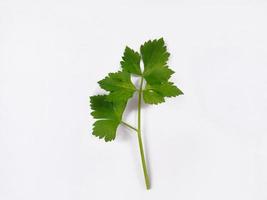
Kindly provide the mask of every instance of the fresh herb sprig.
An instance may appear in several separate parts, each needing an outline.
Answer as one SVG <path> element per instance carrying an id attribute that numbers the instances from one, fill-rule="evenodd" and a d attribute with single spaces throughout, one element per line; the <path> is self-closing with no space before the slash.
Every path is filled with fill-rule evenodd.
<path id="1" fill-rule="evenodd" d="M 165 102 L 165 97 L 175 97 L 184 93 L 171 82 L 169 80 L 174 71 L 169 68 L 167 62 L 170 55 L 167 51 L 163 38 L 160 39 L 150 40 L 141 45 L 140 49 L 140 53 L 135 51 L 128 47 L 126 47 L 121 62 L 120 62 L 122 70 L 114 73 L 110 73 L 102 80 L 98 82 L 101 88 L 109 93 L 105 95 L 90 96 L 90 103 L 92 111 L 91 115 L 96 119 L 95 123 L 93 125 L 93 135 L 103 139 L 107 142 L 115 139 L 118 126 L 123 125 L 131 129 L 137 133 L 138 141 L 146 187 L 148 190 L 150 187 L 150 182 L 145 159 L 141 133 L 141 105 L 143 100 L 147 104 L 157 104 Z M 138 102 L 137 104 L 138 120 L 137 128 L 122 120 L 123 113 L 126 107 L 128 100 L 133 97 L 133 96 L 136 91 L 138 94 Z M 131 78 L 132 75 L 140 77 L 140 83 L 138 88 L 132 83 Z M 143 70 L 140 66 L 141 60 L 143 63 Z"/>

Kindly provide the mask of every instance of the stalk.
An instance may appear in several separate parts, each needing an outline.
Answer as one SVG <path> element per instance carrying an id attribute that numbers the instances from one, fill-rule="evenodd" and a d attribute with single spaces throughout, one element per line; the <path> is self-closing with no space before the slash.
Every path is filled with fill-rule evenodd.
<path id="1" fill-rule="evenodd" d="M 142 164 L 145 181 L 147 191 L 148 190 L 150 189 L 150 182 L 147 170 L 146 162 L 144 154 L 143 144 L 141 134 L 141 107 L 142 95 L 143 79 L 145 78 L 141 77 L 141 81 L 140 86 L 138 93 L 138 126 L 137 131 L 139 147 L 140 153 Z"/>
<path id="2" fill-rule="evenodd" d="M 133 130 L 137 132 L 138 130 L 136 128 L 129 124 L 123 121 L 121 121 L 121 125 L 122 124 Z"/>

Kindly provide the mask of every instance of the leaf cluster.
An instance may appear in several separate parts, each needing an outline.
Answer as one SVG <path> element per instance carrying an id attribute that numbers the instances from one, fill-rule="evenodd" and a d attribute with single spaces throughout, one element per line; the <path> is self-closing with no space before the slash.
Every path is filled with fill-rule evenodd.
<path id="1" fill-rule="evenodd" d="M 97 121 L 93 125 L 93 135 L 94 135 L 107 141 L 115 140 L 117 128 L 122 121 L 122 116 L 128 101 L 134 94 L 138 90 L 132 82 L 131 80 L 131 76 L 136 76 L 145 81 L 145 85 L 142 89 L 142 93 L 143 99 L 146 104 L 156 104 L 163 103 L 167 97 L 175 97 L 184 93 L 169 80 L 174 72 L 167 64 L 170 55 L 167 50 L 164 40 L 161 37 L 160 39 L 150 40 L 141 45 L 140 52 L 137 52 L 127 46 L 126 45 L 121 63 L 121 70 L 114 73 L 110 73 L 103 79 L 98 82 L 101 88 L 108 92 L 106 95 L 99 95 L 90 97 L 90 104 L 93 111 L 91 114 Z M 141 69 L 141 62 L 143 62 L 143 69 Z"/>

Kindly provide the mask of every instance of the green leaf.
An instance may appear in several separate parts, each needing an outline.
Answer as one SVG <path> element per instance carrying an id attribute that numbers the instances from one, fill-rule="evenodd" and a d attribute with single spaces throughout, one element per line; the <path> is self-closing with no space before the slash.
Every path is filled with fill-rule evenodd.
<path id="1" fill-rule="evenodd" d="M 147 83 L 152 84 L 157 84 L 168 81 L 168 80 L 174 72 L 170 69 L 168 68 L 167 63 L 170 54 L 167 51 L 163 38 L 160 38 L 160 39 L 146 42 L 142 45 L 140 49 L 142 58 L 144 65 L 144 77 Z"/>
<path id="2" fill-rule="evenodd" d="M 102 80 L 98 82 L 101 88 L 105 90 L 110 92 L 111 93 L 107 96 L 107 100 L 110 101 L 126 101 L 133 96 L 133 93 L 137 90 L 131 81 L 131 78 L 130 73 L 123 71 L 124 72 L 118 71 L 120 72 L 113 73 L 109 73 L 107 77 L 106 77 Z"/>
<path id="3" fill-rule="evenodd" d="M 109 120 L 98 120 L 92 125 L 94 126 L 93 131 L 93 135 L 94 135 L 100 138 L 101 140 L 103 137 L 106 142 L 114 140 L 116 136 L 116 131 L 119 124 L 115 121 Z"/>
<path id="4" fill-rule="evenodd" d="M 150 89 L 145 89 L 143 92 L 143 98 L 145 103 L 150 104 L 157 104 L 165 102 L 164 97 L 155 91 Z"/>
<path id="5" fill-rule="evenodd" d="M 183 94 L 181 90 L 176 87 L 172 82 L 169 82 L 169 80 L 174 71 L 167 66 L 167 62 L 170 54 L 168 53 L 163 39 L 161 37 L 160 39 L 146 42 L 140 48 L 142 59 L 144 63 L 144 71 L 143 75 L 145 80 L 146 80 L 147 84 L 143 92 L 143 96 L 145 103 L 152 104 L 157 104 L 165 102 L 165 97 L 174 97 Z"/>
<path id="6" fill-rule="evenodd" d="M 115 102 L 111 102 L 107 101 L 107 95 L 96 95 L 98 96 L 94 96 L 90 97 L 90 105 L 92 110 L 91 114 L 95 119 L 99 119 L 93 124 L 93 135 L 94 135 L 100 138 L 104 138 L 105 142 L 110 141 L 115 139 L 116 135 L 117 128 L 119 125 L 121 121 L 122 115 L 125 109 L 126 103 L 126 102 L 117 101 Z"/>
<path id="7" fill-rule="evenodd" d="M 179 89 L 171 82 L 167 82 L 159 85 L 150 85 L 152 86 L 147 85 L 147 89 L 148 88 L 155 91 L 165 97 L 174 97 L 180 95 L 181 95 L 184 93 Z"/>
<path id="8" fill-rule="evenodd" d="M 163 38 L 161 38 L 157 40 L 156 39 L 152 41 L 150 40 L 146 42 L 142 45 L 140 49 L 143 62 L 144 62 L 144 71 L 146 74 L 146 71 L 152 68 L 164 67 L 166 64 L 168 60 L 170 54 L 167 51 Z"/>
<path id="9" fill-rule="evenodd" d="M 164 102 L 165 102 L 165 97 L 173 97 L 184 94 L 184 93 L 171 82 L 164 82 L 166 83 L 151 85 L 147 84 L 143 92 L 143 96 L 145 103 L 152 104 L 158 104 Z"/>
<path id="10" fill-rule="evenodd" d="M 168 81 L 171 76 L 174 72 L 166 66 L 162 66 L 164 67 L 158 67 L 146 70 L 145 74 L 144 72 L 144 77 L 147 83 L 152 84 L 160 84 L 160 83 Z"/>
<path id="11" fill-rule="evenodd" d="M 136 52 L 128 47 L 126 47 L 124 53 L 123 58 L 122 56 L 121 66 L 123 70 L 133 74 L 140 75 L 142 74 L 140 67 L 140 63 L 141 57 L 139 53 L 137 52 Z"/>

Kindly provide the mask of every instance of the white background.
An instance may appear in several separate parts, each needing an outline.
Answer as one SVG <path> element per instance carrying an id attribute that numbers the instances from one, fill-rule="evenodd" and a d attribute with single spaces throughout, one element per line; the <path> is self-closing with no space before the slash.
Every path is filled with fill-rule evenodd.
<path id="1" fill-rule="evenodd" d="M 0 200 L 96 200 L 115 199 L 119 200 L 154 199 L 209 200 L 267 200 L 267 5 L 262 1 L 253 0 L 201 1 L 118 1 L 60 0 L 42 1 L 14 1 L 0 0 Z M 184 96 L 169 100 L 164 104 L 157 106 L 147 106 L 143 111 L 143 131 L 152 184 L 150 192 L 145 189 L 136 136 L 133 132 L 121 127 L 115 141 L 106 143 L 91 135 L 91 131 L 93 120 L 90 116 L 89 96 L 101 92 L 96 82 L 107 74 L 118 70 L 121 57 L 126 44 L 137 50 L 145 40 L 164 37 L 171 55 L 170 65 L 176 72 L 172 79 L 184 92 Z M 126 120 L 135 123 L 136 113 L 132 110 L 125 115 Z M 133 101 L 130 106 L 134 107 Z"/>

